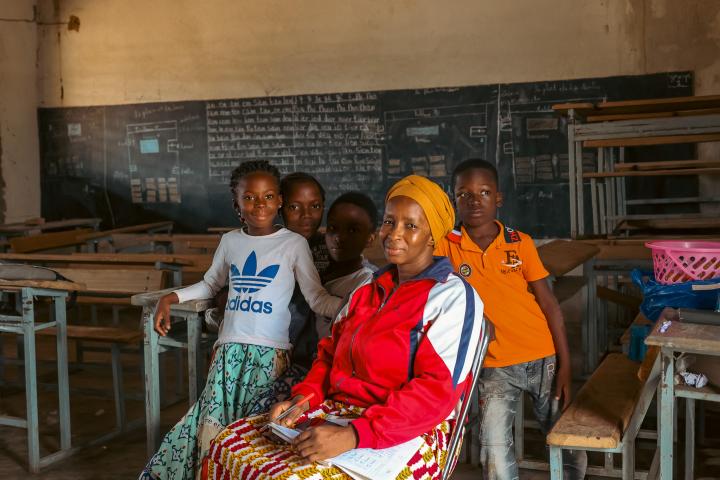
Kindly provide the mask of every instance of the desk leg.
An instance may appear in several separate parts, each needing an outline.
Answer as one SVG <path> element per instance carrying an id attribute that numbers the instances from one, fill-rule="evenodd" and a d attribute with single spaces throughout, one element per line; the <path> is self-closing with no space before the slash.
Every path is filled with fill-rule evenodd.
<path id="1" fill-rule="evenodd" d="M 31 289 L 22 288 L 22 297 L 23 336 L 26 395 L 26 410 L 28 445 L 28 456 L 29 470 L 33 473 L 37 473 L 39 469 L 40 454 L 39 449 L 39 432 L 36 371 L 36 363 L 33 298 Z"/>
<path id="2" fill-rule="evenodd" d="M 594 268 L 594 262 L 592 259 L 587 261 L 583 265 L 583 272 L 586 282 L 586 306 L 585 313 L 582 324 L 583 328 L 583 346 L 586 347 L 585 354 L 585 373 L 592 373 L 596 366 L 598 355 L 598 344 L 597 327 L 598 323 L 597 308 L 597 297 L 596 278 Z"/>
<path id="3" fill-rule="evenodd" d="M 569 115 L 567 132 L 568 138 L 568 149 L 569 183 L 570 215 L 570 230 L 571 238 L 573 239 L 577 238 L 577 228 L 578 224 L 577 219 L 577 203 L 576 198 L 577 196 L 575 180 L 575 156 L 576 152 L 575 147 L 575 131 L 575 118 L 574 111 L 572 108 L 568 113 Z"/>
<path id="4" fill-rule="evenodd" d="M 191 405 L 197 402 L 199 389 L 199 369 L 201 330 L 201 326 L 202 318 L 201 314 L 194 314 L 187 318 L 188 338 L 188 376 L 189 402 Z"/>
<path id="5" fill-rule="evenodd" d="M 554 446 L 550 446 L 549 450 L 550 468 L 550 476 L 551 480 L 562 480 L 563 476 L 562 448 Z"/>
<path id="6" fill-rule="evenodd" d="M 686 426 L 685 453 L 685 480 L 693 480 L 694 476 L 694 458 L 695 436 L 695 400 L 690 398 L 686 398 L 686 414 L 685 418 Z"/>
<path id="7" fill-rule="evenodd" d="M 69 384 L 67 340 L 66 301 L 64 296 L 59 296 L 53 298 L 54 308 L 54 318 L 56 322 L 57 336 L 57 359 L 58 381 L 59 412 L 60 426 L 60 440 L 61 450 L 68 450 L 71 446 L 71 424 L 70 417 Z"/>
<path id="8" fill-rule="evenodd" d="M 660 417 L 660 432 L 659 436 L 660 448 L 660 478 L 663 480 L 671 480 L 673 477 L 673 448 L 674 444 L 673 440 L 674 396 L 674 358 L 672 350 L 661 349 L 661 374 Z"/>
<path id="9" fill-rule="evenodd" d="M 149 458 L 154 454 L 159 445 L 160 425 L 160 402 L 159 379 L 159 355 L 158 334 L 154 331 L 153 313 L 154 309 L 150 307 L 143 307 L 142 315 L 144 332 L 145 387 L 146 409 L 147 452 Z"/>

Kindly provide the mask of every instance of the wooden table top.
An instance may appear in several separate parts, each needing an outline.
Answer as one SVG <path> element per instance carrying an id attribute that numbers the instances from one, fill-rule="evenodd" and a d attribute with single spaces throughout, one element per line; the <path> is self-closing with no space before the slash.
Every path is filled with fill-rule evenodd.
<path id="1" fill-rule="evenodd" d="M 72 219 L 39 223 L 32 222 L 24 223 L 17 223 L 0 225 L 0 234 L 22 234 L 34 231 L 41 231 L 57 229 L 66 229 L 85 226 L 95 227 L 101 222 L 101 218 L 78 218 Z"/>
<path id="2" fill-rule="evenodd" d="M 57 280 L 4 280 L 0 279 L 0 289 L 4 291 L 8 291 L 12 290 L 17 291 L 24 287 L 48 289 L 66 291 L 84 291 L 88 289 L 85 284 L 76 282 Z"/>
<path id="3" fill-rule="evenodd" d="M 557 278 L 562 276 L 596 255 L 600 250 L 597 246 L 573 240 L 555 240 L 538 247 L 538 253 L 545 267 L 551 275 Z"/>
<path id="4" fill-rule="evenodd" d="M 689 323 L 678 321 L 673 321 L 664 333 L 660 333 L 659 330 L 664 322 L 660 319 L 656 323 L 652 331 L 645 341 L 647 345 L 687 352 L 716 355 L 720 355 L 720 326 Z"/>
<path id="5" fill-rule="evenodd" d="M 142 253 L 120 253 L 116 254 L 110 253 L 101 254 L 85 253 L 59 254 L 24 254 L 6 253 L 0 255 L 0 260 L 46 263 L 75 263 L 118 264 L 139 264 L 152 265 L 158 262 L 183 266 L 193 265 L 194 261 L 173 255 L 164 254 Z"/>
<path id="6" fill-rule="evenodd" d="M 171 288 L 153 292 L 137 294 L 131 297 L 131 304 L 137 306 L 150 307 L 154 307 L 162 296 L 173 291 L 177 288 Z M 172 305 L 171 310 L 173 311 L 192 312 L 201 312 L 214 306 L 214 303 L 212 299 L 206 299 L 202 300 L 194 300 Z"/>
<path id="7" fill-rule="evenodd" d="M 113 234 L 146 232 L 148 231 L 173 228 L 173 221 L 162 221 L 158 222 L 137 225 L 133 225 L 125 227 L 121 227 L 109 230 L 95 232 L 83 235 L 79 237 L 79 240 L 85 241 L 112 236 Z"/>

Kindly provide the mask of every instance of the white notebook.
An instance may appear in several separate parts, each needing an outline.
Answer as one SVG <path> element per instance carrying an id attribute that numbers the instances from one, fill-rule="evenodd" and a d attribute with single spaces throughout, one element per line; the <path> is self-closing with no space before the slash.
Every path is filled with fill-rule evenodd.
<path id="1" fill-rule="evenodd" d="M 351 450 L 319 463 L 337 467 L 341 469 L 354 479 L 359 480 L 385 480 L 389 478 L 395 478 L 405 467 L 410 459 L 419 449 L 423 441 L 422 437 L 417 437 L 407 442 L 385 449 L 360 448 Z M 278 437 L 288 442 L 295 438 L 302 431 L 271 423 L 268 428 Z M 343 426 L 347 425 L 352 419 L 326 418 L 326 421 Z"/>

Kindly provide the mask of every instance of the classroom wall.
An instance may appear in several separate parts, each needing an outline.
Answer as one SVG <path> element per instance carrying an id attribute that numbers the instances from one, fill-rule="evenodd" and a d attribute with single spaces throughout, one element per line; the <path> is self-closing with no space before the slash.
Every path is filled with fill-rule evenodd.
<path id="1" fill-rule="evenodd" d="M 493 0 L 455 0 L 449 3 L 432 0 L 263 0 L 92 0 L 39 0 L 41 21 L 52 25 L 38 25 L 38 105 L 43 106 L 72 106 L 292 94 L 516 82 L 636 74 L 685 69 L 695 70 L 697 94 L 720 93 L 720 2 L 713 0 L 515 0 L 506 3 Z M 26 141 L 23 154 L 37 162 L 36 141 Z M 717 144 L 704 148 L 704 155 L 720 156 Z M 72 14 L 79 19 L 79 28 L 70 30 L 67 23 Z"/>
<path id="2" fill-rule="evenodd" d="M 33 2 L 26 0 L 1 0 L 0 5 L 0 223 L 20 221 L 40 214 L 39 157 L 36 110 L 38 103 L 36 76 L 37 27 L 33 17 Z"/>

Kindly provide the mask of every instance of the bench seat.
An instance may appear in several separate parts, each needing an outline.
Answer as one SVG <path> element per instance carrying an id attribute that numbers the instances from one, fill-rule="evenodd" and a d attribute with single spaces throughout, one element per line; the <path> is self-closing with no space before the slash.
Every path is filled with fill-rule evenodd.
<path id="1" fill-rule="evenodd" d="M 613 449 L 618 447 L 623 433 L 629 422 L 642 387 L 642 383 L 638 378 L 637 374 L 640 364 L 632 361 L 622 354 L 609 354 L 578 393 L 575 399 L 551 430 L 547 438 L 548 444 L 572 448 Z"/>
<path id="2" fill-rule="evenodd" d="M 67 335 L 68 339 L 108 343 L 137 344 L 143 339 L 143 333 L 139 330 L 133 330 L 120 327 L 67 325 Z M 35 334 L 43 336 L 54 336 L 58 333 L 55 327 L 38 330 Z"/>

